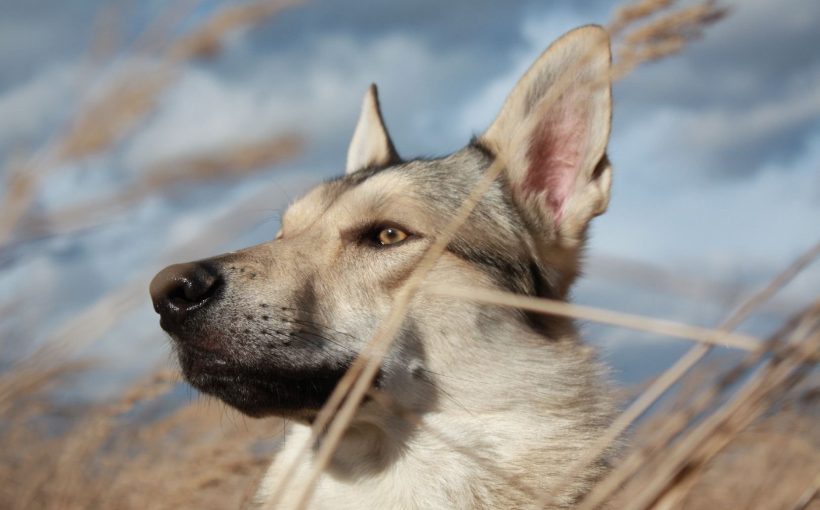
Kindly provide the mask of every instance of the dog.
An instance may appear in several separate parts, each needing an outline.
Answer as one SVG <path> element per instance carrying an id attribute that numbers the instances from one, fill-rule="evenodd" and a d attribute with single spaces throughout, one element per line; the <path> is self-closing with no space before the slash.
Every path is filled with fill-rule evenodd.
<path id="1" fill-rule="evenodd" d="M 316 451 L 297 455 L 320 408 L 389 312 L 398 292 L 419 261 L 491 165 L 500 158 L 504 168 L 454 235 L 407 307 L 405 319 L 372 385 L 392 406 L 371 397 L 361 405 L 317 485 L 310 509 L 528 509 L 543 493 L 552 493 L 551 504 L 564 508 L 578 501 L 605 468 L 599 461 L 566 481 L 565 472 L 609 423 L 613 408 L 603 368 L 569 319 L 525 313 L 517 309 L 448 298 L 433 287 L 473 286 L 565 301 L 577 276 L 589 222 L 608 207 L 612 168 L 606 154 L 611 122 L 610 49 L 606 30 L 588 25 L 565 34 L 545 51 L 518 82 L 490 127 L 459 151 L 442 158 L 405 160 L 399 156 L 385 127 L 374 84 L 367 92 L 348 152 L 344 176 L 322 183 L 287 208 L 279 235 L 270 242 L 212 258 L 165 268 L 149 286 L 161 326 L 172 337 L 184 376 L 191 385 L 252 417 L 283 416 L 293 422 L 283 448 L 262 481 L 256 498 L 260 507 L 292 508 L 296 503 L 290 492 L 273 493 L 278 479 L 294 461 L 296 481 L 306 476 Z"/>

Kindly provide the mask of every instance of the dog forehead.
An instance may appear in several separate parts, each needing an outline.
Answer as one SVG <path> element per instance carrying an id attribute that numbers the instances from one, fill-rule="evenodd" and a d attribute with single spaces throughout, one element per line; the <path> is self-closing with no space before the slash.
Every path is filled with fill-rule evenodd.
<path id="1" fill-rule="evenodd" d="M 351 179 L 343 178 L 323 183 L 315 187 L 291 205 L 285 213 L 284 222 L 294 225 L 316 224 L 324 220 L 336 222 L 347 219 L 352 221 L 359 220 L 366 216 L 384 214 L 392 207 L 407 210 L 409 203 L 409 198 L 417 195 L 418 187 L 411 176 L 397 169 L 386 169 L 380 172 L 369 175 L 363 179 Z"/>
<path id="2" fill-rule="evenodd" d="M 445 218 L 451 215 L 477 183 L 490 161 L 486 154 L 470 146 L 444 158 L 432 159 L 417 159 L 382 168 L 367 168 L 318 185 L 296 202 L 286 211 L 284 221 L 290 224 L 314 224 L 323 218 L 360 220 L 367 216 L 380 215 L 422 214 Z"/>
<path id="3" fill-rule="evenodd" d="M 457 154 L 438 159 L 418 159 L 381 169 L 371 169 L 349 175 L 342 179 L 343 187 L 333 205 L 340 208 L 370 214 L 393 216 L 407 214 L 418 220 L 423 218 L 432 219 L 447 218 L 466 196 L 474 183 L 474 174 L 468 166 L 460 165 Z"/>
<path id="4" fill-rule="evenodd" d="M 329 207 L 330 203 L 323 185 L 320 185 L 313 188 L 289 206 L 285 212 L 282 219 L 283 224 L 296 224 L 312 222 L 322 214 Z"/>
<path id="5" fill-rule="evenodd" d="M 383 203 L 403 196 L 415 195 L 418 191 L 418 187 L 414 177 L 399 167 L 395 167 L 376 174 L 365 180 L 349 188 L 341 194 L 336 202 L 342 204 L 350 200 L 370 207 L 383 205 Z"/>

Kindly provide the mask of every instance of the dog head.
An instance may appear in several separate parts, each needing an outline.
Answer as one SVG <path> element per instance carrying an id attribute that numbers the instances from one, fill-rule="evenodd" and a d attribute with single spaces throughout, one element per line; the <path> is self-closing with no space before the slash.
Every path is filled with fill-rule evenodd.
<path id="1" fill-rule="evenodd" d="M 599 27 L 586 27 L 570 32 L 550 47 L 520 80 L 490 128 L 462 150 L 441 159 L 401 161 L 384 126 L 375 87 L 368 90 L 349 150 L 345 176 L 321 184 L 291 205 L 283 217 L 281 232 L 271 242 L 201 261 L 171 266 L 159 273 L 151 283 L 151 295 L 163 327 L 174 340 L 184 374 L 194 386 L 253 416 L 276 414 L 311 419 L 390 310 L 398 290 L 492 163 L 501 157 L 505 168 L 454 236 L 409 307 L 402 330 L 385 359 L 375 384 L 403 405 L 416 410 L 434 405 L 432 378 L 473 362 L 464 350 L 483 342 L 517 342 L 517 338 L 498 334 L 499 323 L 546 332 L 547 325 L 521 313 L 468 303 L 453 303 L 427 291 L 425 285 L 481 285 L 529 295 L 563 298 L 578 271 L 578 257 L 589 220 L 607 207 L 611 171 L 605 153 L 610 123 L 609 48 L 607 34 Z"/>

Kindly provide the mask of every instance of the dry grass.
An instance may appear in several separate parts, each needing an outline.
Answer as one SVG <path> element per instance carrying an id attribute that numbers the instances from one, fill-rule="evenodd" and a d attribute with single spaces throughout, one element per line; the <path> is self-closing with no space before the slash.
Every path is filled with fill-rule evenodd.
<path id="1" fill-rule="evenodd" d="M 567 478 L 596 459 L 633 427 L 641 439 L 626 450 L 610 472 L 580 505 L 595 509 L 612 500 L 615 508 L 811 508 L 820 480 L 817 361 L 820 354 L 820 302 L 798 311 L 774 337 L 762 341 L 732 331 L 820 255 L 820 243 L 745 301 L 715 329 L 476 289 L 441 289 L 451 296 L 577 318 L 692 340 L 694 347 L 640 394 L 582 460 L 568 468 Z M 283 433 L 282 420 L 247 420 L 216 402 L 180 404 L 174 394 L 180 387 L 175 371 L 165 368 L 153 371 L 110 402 L 91 404 L 61 404 L 53 395 L 54 388 L 69 384 L 77 372 L 94 369 L 84 361 L 73 361 L 72 354 L 118 324 L 118 319 L 142 303 L 147 275 L 142 275 L 77 315 L 59 329 L 45 347 L 0 374 L 0 480 L 0 508 L 234 508 L 244 505 Z M 0 224 L 0 247 L 36 236 L 64 234 L 131 207 L 167 188 L 217 178 L 234 178 L 277 163 L 299 151 L 299 139 L 289 134 L 240 144 L 143 169 L 135 180 L 117 194 L 69 209 L 35 214 L 30 207 L 40 187 L 61 164 L 114 148 L 153 111 L 184 62 L 217 54 L 225 35 L 244 28 L 287 7 L 289 2 L 262 1 L 226 8 L 177 39 L 170 35 L 182 11 L 158 19 L 136 47 L 142 62 L 148 56 L 158 72 L 150 77 L 126 65 L 94 91 L 63 131 L 26 161 L 15 161 L 8 171 Z M 301 494 L 304 504 L 365 393 L 418 426 L 423 422 L 370 388 L 370 383 L 404 318 L 405 308 L 451 238 L 504 166 L 500 160 L 493 164 L 423 259 L 396 299 L 394 309 L 340 384 L 316 420 L 313 437 L 325 431 L 312 476 L 304 480 L 281 479 L 278 488 Z M 620 78 L 641 63 L 673 54 L 726 13 L 712 0 L 677 7 L 672 0 L 640 0 L 619 10 L 609 28 L 617 44 L 613 78 Z M 729 369 L 698 364 L 716 343 L 746 352 L 744 359 Z M 191 244 L 218 244 L 243 227 L 232 214 Z M 674 406 L 654 413 L 639 426 L 633 425 L 658 399 L 674 386 L 682 388 Z M 558 81 L 544 107 L 570 85 L 569 78 Z M 551 494 L 532 494 L 535 506 L 549 506 Z M 165 255 L 172 261 L 187 247 L 177 247 Z M 100 48 L 110 43 L 110 31 L 102 30 Z M 2 314 L 14 314 L 14 305 L 2 303 Z M 474 458 L 479 462 L 492 469 L 490 459 Z M 448 431 L 431 431 L 446 440 Z"/>
<path id="2" fill-rule="evenodd" d="M 145 33 L 153 41 L 167 41 L 152 44 L 127 58 L 115 68 L 106 73 L 100 70 L 101 82 L 88 87 L 88 95 L 76 102 L 81 105 L 63 129 L 24 163 L 18 163 L 7 168 L 5 194 L 2 199 L 3 209 L 0 218 L 0 248 L 15 238 L 26 237 L 25 229 L 20 233 L 21 223 L 29 212 L 35 196 L 49 174 L 67 163 L 91 156 L 113 148 L 156 109 L 159 98 L 174 82 L 182 65 L 194 58 L 215 55 L 224 39 L 234 31 L 256 24 L 297 2 L 282 0 L 262 0 L 219 9 L 211 18 L 176 39 L 170 35 L 177 26 L 167 21 L 175 17 L 161 17 Z M 208 167 L 208 177 L 219 175 L 230 176 L 237 169 L 263 168 L 293 153 L 283 147 L 294 140 L 290 134 L 288 140 L 256 140 L 244 147 L 227 148 L 225 153 L 195 157 L 201 170 L 204 158 L 215 162 Z M 145 196 L 145 182 L 136 182 L 133 189 L 126 188 L 109 202 L 123 199 L 131 200 L 130 195 Z M 167 181 L 153 176 L 154 192 L 159 184 L 178 184 L 184 177 L 199 178 L 202 172 L 187 172 Z"/>
<path id="3" fill-rule="evenodd" d="M 817 489 L 817 453 L 820 449 L 820 434 L 817 430 L 817 416 L 809 414 L 803 409 L 782 411 L 756 423 L 746 431 L 740 433 L 721 455 L 704 465 L 697 481 L 688 487 L 688 492 L 678 505 L 684 509 L 729 508 L 758 508 L 787 509 L 808 508 L 808 500 L 803 507 L 798 507 L 809 492 Z M 800 487 L 806 488 L 801 494 Z"/>
<path id="4" fill-rule="evenodd" d="M 30 392 L 25 399 L 19 399 L 6 415 L 12 418 L 3 422 L 0 444 L 2 450 L 0 507 L 9 509 L 38 508 L 88 509 L 200 508 L 205 509 L 237 508 L 247 501 L 270 455 L 270 446 L 281 437 L 283 423 L 279 420 L 249 420 L 213 401 L 210 406 L 197 403 L 180 406 L 168 400 L 166 393 L 175 386 L 176 372 L 165 369 L 157 371 L 127 390 L 121 399 L 105 405 L 58 406 L 44 392 Z M 52 374 L 55 382 L 64 381 L 69 374 Z"/>

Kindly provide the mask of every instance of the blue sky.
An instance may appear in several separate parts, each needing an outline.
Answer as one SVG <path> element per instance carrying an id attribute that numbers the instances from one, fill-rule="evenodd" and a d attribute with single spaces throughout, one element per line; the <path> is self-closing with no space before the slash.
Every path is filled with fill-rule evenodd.
<path id="1" fill-rule="evenodd" d="M 100 226 L 70 236 L 29 243 L 1 254 L 0 292 L 40 302 L 10 327 L 42 339 L 60 322 L 129 280 L 149 274 L 166 262 L 168 248 L 199 234 L 213 219 L 238 208 L 254 227 L 230 241 L 182 252 L 192 258 L 268 239 L 277 231 L 280 209 L 310 184 L 340 172 L 363 92 L 370 82 L 378 82 L 386 121 L 402 156 L 441 155 L 460 147 L 488 125 L 519 75 L 554 38 L 577 25 L 610 20 L 613 4 L 601 1 L 432 1 L 326 0 L 290 10 L 252 30 L 233 36 L 218 59 L 188 65 L 153 115 L 112 152 L 60 167 L 36 201 L 43 211 L 115 191 L 150 164 L 238 140 L 294 131 L 304 135 L 308 145 L 299 160 L 239 182 L 186 189 L 152 198 L 124 215 L 107 218 Z M 610 152 L 616 170 L 611 210 L 595 222 L 589 253 L 591 269 L 576 293 L 578 301 L 708 324 L 715 322 L 735 297 L 761 283 L 820 237 L 820 11 L 817 0 L 734 0 L 729 16 L 681 55 L 643 68 L 615 86 L 615 110 Z M 0 0 L 0 152 L 41 145 L 75 106 L 83 90 L 107 71 L 88 67 L 86 53 L 100 1 Z M 152 362 L 165 345 L 147 302 L 125 320 L 136 339 L 125 347 L 120 334 L 105 338 L 99 350 L 122 359 L 121 353 L 147 352 L 144 363 Z M 648 347 L 658 354 L 653 371 L 681 349 L 633 334 L 591 329 L 626 372 Z M 110 12 L 120 17 L 121 46 L 125 48 L 165 3 L 107 2 Z M 672 275 L 691 293 L 678 299 L 622 275 L 623 264 L 637 262 Z M 817 296 L 820 271 L 815 266 L 770 307 L 781 312 Z M 205 17 L 218 2 L 203 2 L 193 16 Z"/>

